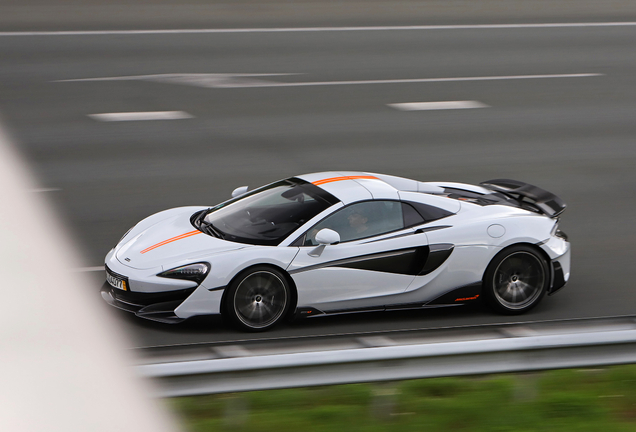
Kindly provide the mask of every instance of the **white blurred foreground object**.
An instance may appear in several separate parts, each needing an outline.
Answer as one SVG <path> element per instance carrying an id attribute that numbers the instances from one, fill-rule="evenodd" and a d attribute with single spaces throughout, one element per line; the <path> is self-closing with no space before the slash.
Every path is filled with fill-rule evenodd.
<path id="1" fill-rule="evenodd" d="M 490 106 L 477 101 L 441 101 L 439 102 L 423 102 L 399 103 L 389 104 L 389 106 L 399 110 L 406 111 L 435 110 L 471 109 L 480 108 L 485 108 Z"/>
<path id="2" fill-rule="evenodd" d="M 161 409 L 160 402 L 149 398 L 150 384 L 139 379 L 133 371 L 127 358 L 125 342 L 117 339 L 118 326 L 105 311 L 84 275 L 70 270 L 81 265 L 56 217 L 44 202 L 42 194 L 28 193 L 35 187 L 0 125 L 0 182 L 4 196 L 0 204 L 0 269 L 3 280 L 2 287 L 3 310 L 0 319 L 0 430 L 9 432 L 36 431 L 110 431 L 149 431 L 158 432 L 178 430 L 176 423 L 169 413 Z"/>
<path id="3" fill-rule="evenodd" d="M 127 112 L 111 113 L 91 114 L 87 115 L 94 120 L 106 122 L 129 121 L 139 121 L 162 120 L 175 120 L 192 118 L 193 116 L 183 111 L 159 111 L 155 112 Z"/>

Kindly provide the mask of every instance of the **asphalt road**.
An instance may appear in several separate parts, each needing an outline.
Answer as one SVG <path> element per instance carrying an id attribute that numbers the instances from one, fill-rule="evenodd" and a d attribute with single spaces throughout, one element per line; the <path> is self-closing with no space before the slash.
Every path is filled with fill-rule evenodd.
<path id="1" fill-rule="evenodd" d="M 230 340 L 258 337 L 270 338 L 517 321 L 529 321 L 633 314 L 635 309 L 636 205 L 636 26 L 529 28 L 463 28 L 400 30 L 272 32 L 0 36 L 0 115 L 42 184 L 83 249 L 87 267 L 102 265 L 103 257 L 126 230 L 143 217 L 163 209 L 183 205 L 209 205 L 227 199 L 235 186 L 256 186 L 295 174 L 327 170 L 361 170 L 386 173 L 427 181 L 444 180 L 474 183 L 507 176 L 535 184 L 560 195 L 569 204 L 561 225 L 573 243 L 573 275 L 568 287 L 525 315 L 513 318 L 498 316 L 480 307 L 461 310 L 398 312 L 315 319 L 283 325 L 266 334 L 246 335 L 227 327 L 216 318 L 197 318 L 177 326 L 160 325 L 120 315 L 139 346 Z M 104 122 L 91 119 L 90 114 L 181 110 L 193 117 L 177 120 Z M 400 111 L 388 106 L 396 102 L 479 101 L 487 108 L 437 111 Z M 467 78 L 459 81 L 411 82 L 431 78 Z M 85 287 L 97 293 L 102 275 L 95 272 L 95 286 Z M 636 12 L 620 16 L 620 21 L 636 21 Z M 236 74 L 269 74 L 265 76 L 240 77 Z M 367 25 L 352 19 L 347 26 Z M 195 77 L 182 74 L 218 74 Z"/>

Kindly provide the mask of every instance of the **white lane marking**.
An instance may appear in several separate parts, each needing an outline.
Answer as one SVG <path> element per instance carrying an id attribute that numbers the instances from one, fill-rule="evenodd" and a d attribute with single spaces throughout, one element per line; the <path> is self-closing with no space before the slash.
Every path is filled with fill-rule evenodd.
<path id="1" fill-rule="evenodd" d="M 193 118 L 193 116 L 183 111 L 158 111 L 156 112 L 128 112 L 110 113 L 88 114 L 88 117 L 98 121 L 108 122 L 125 121 L 165 120 L 172 120 Z"/>
<path id="2" fill-rule="evenodd" d="M 480 108 L 485 108 L 490 106 L 477 101 L 440 101 L 436 102 L 422 102 L 400 103 L 387 104 L 391 107 L 403 111 L 439 110 L 469 109 Z"/>
<path id="3" fill-rule="evenodd" d="M 348 27 L 317 27 L 249 28 L 211 29 L 167 29 L 145 30 L 108 30 L 86 31 L 43 31 L 21 32 L 0 32 L 0 37 L 21 36 L 74 36 L 105 35 L 151 35 L 174 34 L 239 33 L 273 33 L 296 32 L 339 32 L 362 31 L 402 31 L 425 30 L 452 30 L 475 29 L 512 29 L 535 28 L 569 28 L 592 27 L 613 27 L 636 26 L 636 22 L 580 22 L 578 23 L 537 23 L 515 24 L 478 24 L 456 25 L 430 25 L 408 26 L 370 26 Z"/>
<path id="4" fill-rule="evenodd" d="M 105 81 L 124 81 L 133 80 L 188 85 L 207 88 L 232 88 L 259 87 L 268 86 L 271 82 L 255 79 L 255 77 L 298 75 L 294 73 L 264 74 L 238 74 L 216 73 L 174 73 L 172 74 L 161 74 L 130 76 L 89 78 L 58 80 L 52 82 L 82 82 Z"/>
<path id="5" fill-rule="evenodd" d="M 379 80 L 353 81 L 337 81 L 315 82 L 281 83 L 271 83 L 266 87 L 288 87 L 311 86 L 353 85 L 376 84 L 422 83 L 437 82 L 483 81 L 498 80 L 532 79 L 553 78 L 568 78 L 589 77 L 600 76 L 604 74 L 590 73 L 582 73 L 580 74 L 558 74 L 536 75 L 497 76 L 469 77 L 428 78 L 406 79 Z"/>
<path id="6" fill-rule="evenodd" d="M 33 189 L 30 189 L 29 192 L 37 193 L 54 192 L 61 191 L 61 189 L 59 188 L 37 188 Z"/>
<path id="7" fill-rule="evenodd" d="M 56 80 L 51 82 L 70 82 L 93 81 L 135 80 L 150 80 L 159 79 L 163 80 L 172 78 L 189 79 L 195 80 L 199 78 L 214 79 L 225 79 L 237 77 L 260 77 L 275 76 L 298 75 L 298 73 L 173 73 L 169 74 L 158 74 L 140 75 L 128 76 L 108 77 L 86 78 L 76 79 Z"/>
<path id="8" fill-rule="evenodd" d="M 90 272 L 94 272 L 103 271 L 105 270 L 104 266 L 96 266 L 94 267 L 88 267 L 76 268 L 71 271 L 77 273 Z"/>
<path id="9" fill-rule="evenodd" d="M 267 82 L 269 81 L 235 78 L 239 75 L 223 75 L 222 79 L 215 74 L 182 74 L 148 75 L 117 77 L 108 77 L 73 79 L 65 80 L 56 82 L 110 81 L 132 80 L 151 81 L 187 85 L 210 88 L 252 88 L 285 87 L 329 86 L 348 85 L 392 84 L 476 81 L 535 79 L 596 77 L 605 75 L 600 73 L 578 73 L 574 74 L 550 74 L 528 75 L 494 76 L 467 77 L 425 78 L 405 79 L 342 81 L 294 82 Z M 200 75 L 193 80 L 192 75 Z"/>

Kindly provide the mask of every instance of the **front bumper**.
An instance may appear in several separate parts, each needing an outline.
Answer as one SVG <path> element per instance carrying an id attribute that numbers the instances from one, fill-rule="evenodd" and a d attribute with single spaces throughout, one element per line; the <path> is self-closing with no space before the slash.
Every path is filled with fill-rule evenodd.
<path id="1" fill-rule="evenodd" d="M 133 313 L 139 317 L 159 322 L 175 324 L 183 321 L 186 319 L 177 316 L 174 311 L 178 307 L 194 292 L 196 288 L 192 288 L 156 293 L 146 293 L 125 291 L 112 287 L 106 281 L 101 290 L 101 296 L 108 304 L 119 309 Z"/>

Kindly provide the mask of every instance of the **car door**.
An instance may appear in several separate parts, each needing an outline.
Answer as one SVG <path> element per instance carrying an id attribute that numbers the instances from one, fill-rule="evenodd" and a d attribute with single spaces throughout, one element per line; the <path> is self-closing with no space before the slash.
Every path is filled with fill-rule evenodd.
<path id="1" fill-rule="evenodd" d="M 296 285 L 298 293 L 298 307 L 313 307 L 325 311 L 331 311 L 379 307 L 391 302 L 389 296 L 403 293 L 416 276 L 420 272 L 428 253 L 426 233 L 415 231 L 413 218 L 420 217 L 411 207 L 398 201 L 386 200 L 375 200 L 355 203 L 340 209 L 312 227 L 298 242 L 300 249 L 288 270 Z M 340 234 L 341 243 L 329 245 L 318 245 L 314 238 L 316 233 L 323 228 L 333 229 Z"/>

